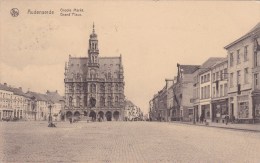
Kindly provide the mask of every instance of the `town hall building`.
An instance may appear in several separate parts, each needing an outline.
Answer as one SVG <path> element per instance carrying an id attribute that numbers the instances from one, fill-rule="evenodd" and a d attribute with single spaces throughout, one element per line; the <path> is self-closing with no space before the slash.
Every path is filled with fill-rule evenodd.
<path id="1" fill-rule="evenodd" d="M 65 108 L 63 112 L 65 119 L 80 119 L 82 120 L 87 119 L 105 121 L 114 121 L 123 120 L 124 106 L 124 101 L 125 97 L 124 92 L 124 74 L 121 55 L 118 57 L 99 57 L 99 51 L 97 35 L 95 32 L 94 24 L 93 26 L 93 31 L 90 35 L 89 42 L 88 56 L 84 57 L 75 57 L 69 56 L 69 61 L 65 65 L 65 77 L 64 81 L 65 85 L 65 97 L 66 101 Z"/>

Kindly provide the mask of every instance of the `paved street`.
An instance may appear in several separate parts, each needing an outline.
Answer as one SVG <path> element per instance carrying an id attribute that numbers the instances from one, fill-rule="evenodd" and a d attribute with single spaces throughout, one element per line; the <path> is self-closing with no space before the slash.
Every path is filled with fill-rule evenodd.
<path id="1" fill-rule="evenodd" d="M 98 122 L 92 123 L 80 122 L 72 124 L 65 122 L 58 123 L 58 128 L 48 128 L 46 122 L 0 122 L 0 162 L 94 162 L 212 162 L 260 162 L 260 133 L 239 131 L 215 128 L 211 128 L 171 123 L 149 122 Z"/>

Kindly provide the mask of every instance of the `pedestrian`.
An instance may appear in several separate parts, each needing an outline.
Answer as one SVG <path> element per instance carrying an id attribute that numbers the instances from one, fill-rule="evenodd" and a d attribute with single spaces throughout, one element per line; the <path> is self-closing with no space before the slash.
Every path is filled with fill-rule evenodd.
<path id="1" fill-rule="evenodd" d="M 71 125 L 72 123 L 72 118 L 69 119 L 70 123 Z"/>
<path id="2" fill-rule="evenodd" d="M 227 114 L 225 117 L 226 122 L 226 126 L 228 124 L 229 120 L 229 116 Z"/>

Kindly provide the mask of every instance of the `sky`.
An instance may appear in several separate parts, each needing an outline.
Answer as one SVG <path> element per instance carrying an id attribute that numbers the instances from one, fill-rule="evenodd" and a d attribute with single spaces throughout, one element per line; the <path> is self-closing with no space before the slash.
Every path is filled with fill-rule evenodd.
<path id="1" fill-rule="evenodd" d="M 200 65 L 210 57 L 225 57 L 227 54 L 223 47 L 245 34 L 260 21 L 260 2 L 250 1 L 246 2 L 238 1 L 234 2 L 200 1 L 126 1 L 71 1 L 67 0 L 53 1 L 14 1 L 0 0 L 0 83 L 6 83 L 11 86 L 22 87 L 25 92 L 29 90 L 44 93 L 48 90 L 58 90 L 59 94 L 64 95 L 64 67 L 70 55 L 77 57 L 87 57 L 88 41 L 94 21 L 95 25 L 95 30 L 98 36 L 100 56 L 117 56 L 121 54 L 124 68 L 126 98 L 141 108 L 144 113 L 148 112 L 149 102 L 155 94 L 165 86 L 165 79 L 176 77 L 177 63 L 186 64 Z M 76 9 L 83 9 L 80 16 L 62 16 L 59 14 L 70 13 L 63 11 Z M 53 10 L 53 15 L 28 14 L 28 10 L 46 11 Z M 12 17 L 10 13 L 11 8 L 16 8 L 20 11 L 18 17 Z"/>

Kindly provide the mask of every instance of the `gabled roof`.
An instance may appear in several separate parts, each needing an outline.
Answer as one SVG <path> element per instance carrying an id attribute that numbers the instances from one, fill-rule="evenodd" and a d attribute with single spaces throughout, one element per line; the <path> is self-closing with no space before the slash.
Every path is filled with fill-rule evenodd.
<path id="1" fill-rule="evenodd" d="M 180 68 L 183 74 L 191 74 L 195 71 L 201 66 L 198 65 L 180 65 Z"/>
<path id="2" fill-rule="evenodd" d="M 46 98 L 50 100 L 48 101 L 51 101 L 55 103 L 57 103 L 61 101 L 65 101 L 65 99 L 61 96 L 60 95 L 58 92 L 59 91 L 50 92 L 52 91 L 47 91 L 46 94 Z"/>
<path id="3" fill-rule="evenodd" d="M 253 34 L 254 34 L 255 31 L 260 30 L 260 22 L 258 22 L 258 24 L 252 28 L 249 32 L 244 35 L 231 43 L 224 47 L 226 49 L 227 49 L 232 46 L 238 42 L 243 40 L 249 37 Z"/>
<path id="4" fill-rule="evenodd" d="M 15 95 L 23 96 L 28 97 L 22 90 L 21 88 L 17 88 L 10 86 L 5 85 L 7 84 L 1 84 L 0 82 L 0 89 L 3 90 L 11 92 Z"/>
<path id="5" fill-rule="evenodd" d="M 37 99 L 35 100 L 42 101 L 49 101 L 49 100 L 46 96 L 46 95 L 34 92 L 29 91 L 26 93 L 29 97 L 33 98 L 31 97 L 35 97 Z"/>
<path id="6" fill-rule="evenodd" d="M 16 95 L 22 96 L 26 96 L 26 94 L 19 88 L 11 88 L 13 87 L 10 88 L 12 92 Z"/>
<path id="7" fill-rule="evenodd" d="M 128 100 L 125 100 L 125 105 L 128 106 L 135 106 L 132 101 Z"/>
<path id="8" fill-rule="evenodd" d="M 198 74 L 201 74 L 210 70 L 210 68 L 216 64 L 220 63 L 226 60 L 226 57 L 212 57 L 210 58 L 203 63 L 200 67 Z"/>
<path id="9" fill-rule="evenodd" d="M 3 90 L 12 92 L 8 86 L 0 83 L 0 90 Z"/>

